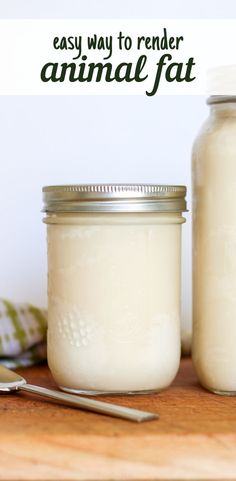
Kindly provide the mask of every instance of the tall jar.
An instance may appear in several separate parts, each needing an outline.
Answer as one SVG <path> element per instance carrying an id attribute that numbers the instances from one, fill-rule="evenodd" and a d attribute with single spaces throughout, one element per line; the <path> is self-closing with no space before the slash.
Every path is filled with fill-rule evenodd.
<path id="1" fill-rule="evenodd" d="M 209 390 L 219 394 L 236 395 L 236 209 L 235 205 L 236 191 L 236 97 L 213 96 L 209 98 L 210 115 L 196 140 L 193 150 L 192 172 L 193 188 L 193 359 L 197 374 L 202 385 Z"/>
<path id="2" fill-rule="evenodd" d="M 110 393 L 141 393 L 163 390 L 173 381 L 179 366 L 180 354 L 180 259 L 182 212 L 186 207 L 185 200 L 186 188 L 178 186 L 142 185 L 76 185 L 72 186 L 52 186 L 43 188 L 48 240 L 48 363 L 54 378 L 61 389 L 71 392 L 91 394 Z"/>

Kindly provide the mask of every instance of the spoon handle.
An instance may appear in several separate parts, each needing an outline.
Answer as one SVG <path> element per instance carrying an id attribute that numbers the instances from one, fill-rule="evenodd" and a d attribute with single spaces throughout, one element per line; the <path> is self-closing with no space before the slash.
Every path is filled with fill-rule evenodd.
<path id="1" fill-rule="evenodd" d="M 43 387 L 31 385 L 26 383 L 19 387 L 20 390 L 26 391 L 44 396 L 59 401 L 64 404 L 72 406 L 76 408 L 80 407 L 86 410 L 104 414 L 129 420 L 137 422 L 141 422 L 160 418 L 157 414 L 126 407 L 118 405 L 100 401 L 94 399 L 90 399 L 75 395 L 71 394 L 64 393 L 54 390 L 48 389 Z"/>

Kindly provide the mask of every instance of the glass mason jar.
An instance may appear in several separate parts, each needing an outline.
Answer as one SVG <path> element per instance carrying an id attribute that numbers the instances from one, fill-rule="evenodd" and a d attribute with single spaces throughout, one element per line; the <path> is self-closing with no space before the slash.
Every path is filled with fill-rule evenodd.
<path id="1" fill-rule="evenodd" d="M 193 150 L 192 172 L 193 190 L 193 359 L 197 374 L 202 385 L 209 390 L 219 394 L 236 395 L 236 217 L 235 204 L 236 182 L 236 97 L 213 96 L 209 98 L 210 115 L 195 142 Z"/>
<path id="2" fill-rule="evenodd" d="M 185 197 L 187 188 L 180 186 L 139 185 L 119 185 L 83 185 L 47 187 L 43 188 L 48 238 L 48 362 L 55 381 L 65 391 L 90 394 L 113 393 L 139 393 L 162 390 L 171 383 L 178 369 L 180 356 L 180 253 L 182 213 L 186 208 Z"/>

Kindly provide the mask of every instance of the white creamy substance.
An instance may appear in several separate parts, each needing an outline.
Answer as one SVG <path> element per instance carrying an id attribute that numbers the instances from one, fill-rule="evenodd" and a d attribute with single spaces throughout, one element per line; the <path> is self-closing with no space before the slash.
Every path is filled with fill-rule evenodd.
<path id="1" fill-rule="evenodd" d="M 225 104 L 215 107 L 217 113 L 206 125 L 195 144 L 193 155 L 193 186 L 194 190 L 193 205 L 193 239 L 194 243 L 193 256 L 193 296 L 194 300 L 193 319 L 193 359 L 200 382 L 210 390 L 222 392 L 236 392 L 236 108 Z"/>
<path id="2" fill-rule="evenodd" d="M 48 289 L 49 305 L 48 358 L 49 366 L 56 381 L 62 388 L 78 391 L 93 391 L 110 392 L 159 390 L 168 386 L 172 381 L 178 369 L 180 356 L 180 254 L 181 224 L 184 220 L 180 214 L 119 214 L 100 214 L 54 215 L 47 218 L 48 228 Z"/>

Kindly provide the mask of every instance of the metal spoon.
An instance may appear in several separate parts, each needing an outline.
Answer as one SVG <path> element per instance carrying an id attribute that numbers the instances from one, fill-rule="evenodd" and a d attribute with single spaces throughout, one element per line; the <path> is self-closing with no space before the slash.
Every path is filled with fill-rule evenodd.
<path id="1" fill-rule="evenodd" d="M 0 392 L 5 392 L 22 390 L 37 394 L 59 401 L 64 404 L 69 405 L 76 408 L 80 407 L 86 410 L 121 418 L 133 421 L 140 422 L 151 420 L 160 418 L 157 414 L 152 413 L 117 405 L 96 400 L 90 399 L 45 388 L 28 384 L 23 377 L 1 365 L 0 366 Z"/>

